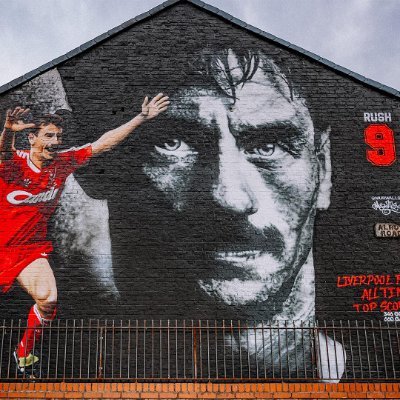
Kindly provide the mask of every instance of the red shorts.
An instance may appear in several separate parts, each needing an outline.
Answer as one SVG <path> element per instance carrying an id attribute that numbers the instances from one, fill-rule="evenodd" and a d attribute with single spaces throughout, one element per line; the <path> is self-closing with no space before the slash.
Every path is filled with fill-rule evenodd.
<path id="1" fill-rule="evenodd" d="M 48 254 L 54 249 L 49 241 L 21 246 L 12 246 L 0 248 L 0 292 L 6 293 L 10 288 L 23 269 L 37 259 L 42 258 L 48 258 Z"/>

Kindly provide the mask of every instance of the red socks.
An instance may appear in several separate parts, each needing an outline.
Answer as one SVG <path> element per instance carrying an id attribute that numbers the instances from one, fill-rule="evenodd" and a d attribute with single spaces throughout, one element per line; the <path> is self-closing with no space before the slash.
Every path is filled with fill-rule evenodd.
<path id="1" fill-rule="evenodd" d="M 40 327 L 46 326 L 55 318 L 56 314 L 56 307 L 53 312 L 50 319 L 44 319 L 40 314 L 37 308 L 36 303 L 30 310 L 28 316 L 27 327 L 17 349 L 17 357 L 27 357 L 32 350 L 34 346 L 37 347 L 39 341 L 42 333 L 42 329 Z"/>

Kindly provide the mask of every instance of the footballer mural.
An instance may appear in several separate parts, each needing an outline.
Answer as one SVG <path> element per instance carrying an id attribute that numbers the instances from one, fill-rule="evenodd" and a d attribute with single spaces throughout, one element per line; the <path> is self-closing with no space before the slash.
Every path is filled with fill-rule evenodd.
<path id="1" fill-rule="evenodd" d="M 168 98 L 161 93 L 150 100 L 146 97 L 143 102 L 141 112 L 129 121 L 122 125 L 101 135 L 96 141 L 82 146 L 63 150 L 61 146 L 63 131 L 63 118 L 56 114 L 30 114 L 30 109 L 19 106 L 7 110 L 0 139 L 0 182 L 1 204 L 0 213 L 1 227 L 0 251 L 1 257 L 0 286 L 3 293 L 8 292 L 13 285 L 18 284 L 32 299 L 34 303 L 28 313 L 27 324 L 14 353 L 17 370 L 23 375 L 28 368 L 40 361 L 33 351 L 35 346 L 40 340 L 43 330 L 36 328 L 47 326 L 56 317 L 58 293 L 56 280 L 48 257 L 52 253 L 54 239 L 48 233 L 49 222 L 58 204 L 67 179 L 69 179 L 68 187 L 65 192 L 63 202 L 76 205 L 64 208 L 70 218 L 57 217 L 64 222 L 54 228 L 68 231 L 67 236 L 74 236 L 72 248 L 78 247 L 91 226 L 85 227 L 81 233 L 77 227 L 83 225 L 76 204 L 83 204 L 86 199 L 79 186 L 75 184 L 71 174 L 94 157 L 115 147 L 143 123 L 154 118 L 168 108 Z M 80 247 L 84 254 L 90 252 L 93 248 L 99 250 L 98 237 L 95 233 L 89 238 L 88 248 Z M 103 218 L 97 217 L 101 212 L 95 202 L 91 204 L 96 222 L 95 228 L 107 227 Z M 24 149 L 16 148 L 16 135 L 24 133 L 27 137 L 30 146 Z M 90 265 L 96 267 L 98 281 L 104 277 L 102 266 L 96 255 Z M 107 282 L 112 279 L 111 265 L 106 276 Z M 99 235 L 103 238 L 107 238 L 108 230 L 106 229 Z M 53 101 L 60 101 L 61 88 Z M 51 81 L 55 74 L 55 71 L 44 79 Z M 67 246 L 65 241 L 60 235 L 60 246 Z M 115 285 L 107 287 L 112 293 L 116 292 Z M 56 75 L 53 83 L 59 85 L 60 81 Z M 48 93 L 52 93 L 52 88 L 44 90 Z M 88 223 L 92 219 L 88 213 Z M 73 200 L 68 197 L 72 194 Z"/>
<path id="2" fill-rule="evenodd" d="M 151 101 L 146 97 L 139 115 L 93 141 L 102 123 L 93 124 L 91 112 L 70 104 L 68 92 L 58 71 L 54 69 L 33 80 L 12 99 L 20 106 L 8 112 L 2 138 L 2 190 L 5 194 L 4 215 L 13 213 L 21 219 L 21 228 L 13 237 L 26 233 L 27 245 L 45 243 L 46 247 L 28 251 L 15 262 L 19 267 L 8 281 L 10 286 L 14 278 L 36 301 L 29 315 L 32 324 L 44 324 L 55 316 L 57 300 L 63 317 L 158 318 L 188 318 L 252 319 L 258 321 L 313 321 L 315 317 L 315 281 L 313 252 L 314 220 L 319 210 L 327 210 L 330 204 L 331 181 L 330 125 L 318 126 L 313 119 L 305 97 L 297 90 L 295 78 L 269 55 L 262 51 L 227 48 L 200 50 L 187 66 L 185 85 L 169 88 L 170 99 L 161 93 Z M 345 361 L 341 344 L 320 333 L 319 341 L 324 349 L 320 362 L 320 376 L 339 379 L 343 372 Z M 234 349 L 243 348 L 256 358 L 278 344 L 276 335 L 266 349 L 264 341 L 239 335 L 231 345 Z M 30 352 L 35 337 L 23 338 L 15 354 L 21 368 L 36 362 Z M 295 337 L 282 357 L 294 366 Z M 149 125 L 148 129 L 136 128 L 165 110 L 163 118 Z M 92 157 L 116 147 L 112 156 Z M 25 134 L 30 145 L 18 137 L 14 147 L 14 137 Z M 337 360 L 329 368 L 327 357 Z M 17 165 L 15 172 L 6 166 Z M 39 275 L 35 263 L 43 270 Z M 16 201 L 6 204 L 12 196 Z M 77 309 L 77 298 L 82 302 Z"/>

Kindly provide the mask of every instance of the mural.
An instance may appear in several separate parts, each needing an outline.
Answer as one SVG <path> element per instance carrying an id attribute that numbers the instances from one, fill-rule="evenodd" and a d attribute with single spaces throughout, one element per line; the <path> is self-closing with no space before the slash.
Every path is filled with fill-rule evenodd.
<path id="1" fill-rule="evenodd" d="M 14 354 L 20 372 L 24 373 L 26 367 L 35 363 L 40 359 L 32 353 L 35 341 L 39 341 L 42 331 L 34 328 L 47 325 L 56 317 L 57 289 L 54 275 L 48 260 L 49 253 L 54 249 L 47 236 L 47 226 L 50 218 L 54 212 L 67 179 L 75 170 L 86 163 L 92 157 L 110 150 L 121 142 L 138 127 L 167 109 L 169 103 L 167 97 L 160 93 L 151 100 L 146 97 L 142 105 L 142 111 L 135 118 L 121 126 L 105 133 L 93 143 L 77 148 L 61 150 L 62 134 L 62 118 L 55 114 L 49 114 L 31 118 L 31 122 L 27 122 L 29 109 L 20 107 L 7 111 L 0 141 L 1 202 L 0 217 L 2 222 L 1 241 L 2 266 L 0 274 L 0 283 L 3 293 L 7 292 L 15 281 L 31 296 L 35 303 L 29 311 L 26 328 Z M 15 146 L 15 135 L 22 131 L 28 131 L 29 150 L 18 150 Z M 79 214 L 74 212 L 75 222 L 79 221 Z"/>
<path id="2" fill-rule="evenodd" d="M 332 92 L 333 85 L 316 84 L 323 74 L 307 71 L 302 60 L 286 57 L 274 48 L 221 41 L 176 50 L 173 66 L 170 57 L 145 46 L 134 50 L 143 57 L 126 63 L 122 52 L 119 67 L 112 74 L 108 47 L 101 48 L 97 63 L 95 52 L 40 75 L 12 93 L 1 104 L 7 111 L 1 141 L 1 253 L 4 260 L 0 280 L 6 292 L 14 283 L 14 290 L 7 293 L 3 304 L 16 304 L 14 313 L 21 317 L 24 303 L 32 306 L 28 318 L 30 326 L 45 324 L 57 315 L 62 318 L 178 319 L 252 320 L 273 323 L 290 320 L 296 326 L 321 316 L 341 319 L 344 309 L 356 315 L 373 312 L 391 323 L 387 302 L 398 304 L 399 273 L 384 270 L 374 258 L 368 266 L 352 254 L 365 245 L 361 239 L 351 246 L 347 243 L 357 228 L 347 220 L 362 210 L 364 216 L 377 210 L 377 220 L 369 221 L 373 239 L 375 223 L 392 223 L 381 218 L 397 210 L 377 201 L 382 197 L 399 199 L 389 183 L 383 195 L 368 192 L 361 208 L 347 166 L 352 161 L 368 172 L 389 168 L 397 161 L 392 112 L 381 109 L 377 112 L 356 112 L 350 96 L 342 94 L 338 102 Z M 346 353 L 339 341 L 321 333 L 317 339 L 325 351 L 317 361 L 320 379 L 340 379 L 345 371 Z M 266 345 L 263 339 L 247 333 L 235 335 L 228 346 L 234 352 L 244 351 L 256 360 L 279 345 L 279 333 Z M 311 364 L 311 344 L 306 344 L 300 359 L 295 353 L 299 338 L 290 336 L 280 360 L 285 360 L 281 370 L 291 371 L 296 364 Z M 34 330 L 27 331 L 15 353 L 20 369 L 37 361 L 30 352 L 38 337 Z M 343 139 L 343 113 L 348 121 L 353 120 L 350 139 Z M 324 304 L 321 293 L 327 286 L 331 292 Z M 358 148 L 348 146 L 356 135 Z M 160 92 L 151 101 L 147 95 Z M 346 291 L 345 300 L 338 297 Z"/>

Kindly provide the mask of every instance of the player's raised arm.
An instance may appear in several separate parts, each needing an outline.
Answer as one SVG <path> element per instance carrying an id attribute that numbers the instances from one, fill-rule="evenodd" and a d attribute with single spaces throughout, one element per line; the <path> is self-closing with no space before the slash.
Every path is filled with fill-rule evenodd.
<path id="1" fill-rule="evenodd" d="M 168 97 L 163 95 L 163 93 L 160 93 L 149 102 L 147 95 L 142 105 L 142 112 L 126 123 L 116 128 L 105 133 L 96 141 L 92 145 L 92 151 L 93 155 L 99 154 L 105 151 L 109 151 L 121 142 L 138 127 L 145 122 L 154 118 L 167 109 L 169 104 Z"/>
<path id="2" fill-rule="evenodd" d="M 26 129 L 35 127 L 35 123 L 25 123 L 23 119 L 29 111 L 29 108 L 16 107 L 14 110 L 7 110 L 6 114 L 6 118 L 3 130 L 0 137 L 0 163 L 8 160 L 12 158 L 12 152 L 16 150 L 14 144 L 15 142 L 15 133 Z"/>

